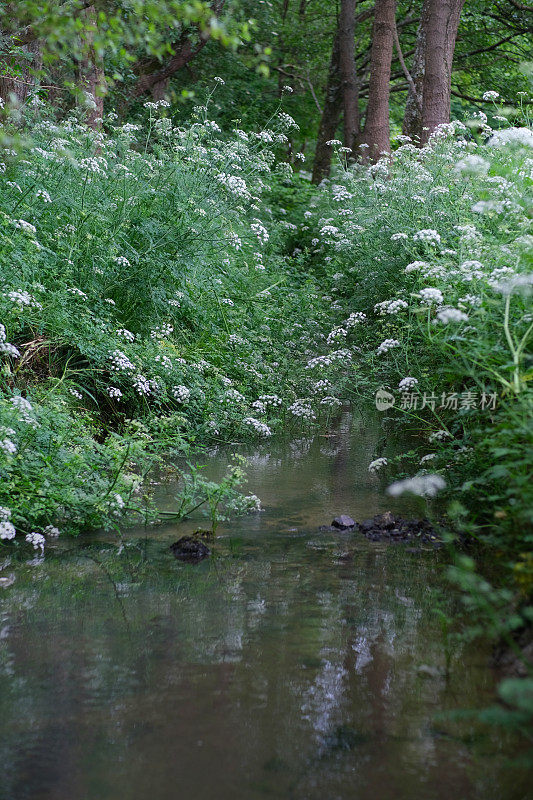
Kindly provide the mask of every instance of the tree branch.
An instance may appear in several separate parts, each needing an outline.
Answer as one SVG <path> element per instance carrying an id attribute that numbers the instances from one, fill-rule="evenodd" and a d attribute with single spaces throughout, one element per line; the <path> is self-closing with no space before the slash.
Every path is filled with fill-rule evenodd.
<path id="1" fill-rule="evenodd" d="M 406 79 L 412 92 L 416 104 L 420 112 L 422 111 L 422 103 L 418 93 L 413 79 L 405 63 L 402 52 L 396 23 L 395 22 L 393 29 L 393 34 L 394 44 L 397 51 L 399 61 Z"/>
<path id="2" fill-rule="evenodd" d="M 186 39 L 179 51 L 175 53 L 163 68 L 149 73 L 144 72 L 140 74 L 137 83 L 133 89 L 132 93 L 132 97 L 138 97 L 150 90 L 157 84 L 162 82 L 173 76 L 178 70 L 189 63 L 206 45 L 210 37 L 205 34 L 201 36 L 199 44 L 193 49 L 190 40 Z"/>

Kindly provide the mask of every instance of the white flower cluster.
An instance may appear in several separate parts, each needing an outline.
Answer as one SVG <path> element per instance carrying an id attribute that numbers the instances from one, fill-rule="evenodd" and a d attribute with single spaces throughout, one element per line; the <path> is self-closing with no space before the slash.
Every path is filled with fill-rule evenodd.
<path id="1" fill-rule="evenodd" d="M 320 234 L 323 236 L 337 236 L 339 233 L 339 228 L 336 227 L 332 225 L 324 225 L 320 230 Z"/>
<path id="2" fill-rule="evenodd" d="M 83 170 L 104 176 L 106 176 L 108 167 L 106 159 L 102 157 L 89 157 L 81 159 L 78 163 L 79 168 Z"/>
<path id="3" fill-rule="evenodd" d="M 239 176 L 235 176 L 224 173 L 220 173 L 216 176 L 216 180 L 222 185 L 232 194 L 247 200 L 251 200 L 251 194 L 249 191 L 245 180 Z"/>
<path id="4" fill-rule="evenodd" d="M 271 436 L 272 432 L 268 425 L 252 417 L 247 417 L 243 419 L 243 424 L 253 427 L 256 432 L 265 437 Z"/>
<path id="5" fill-rule="evenodd" d="M 136 392 L 141 395 L 147 395 L 151 393 L 152 389 L 156 386 L 153 381 L 152 381 L 141 374 L 137 374 L 133 379 L 133 386 Z"/>
<path id="6" fill-rule="evenodd" d="M 455 172 L 473 175 L 486 175 L 490 167 L 490 163 L 479 155 L 471 154 L 466 156 L 455 164 Z"/>
<path id="7" fill-rule="evenodd" d="M 181 403 L 185 403 L 189 400 L 191 393 L 189 388 L 183 385 L 177 385 L 172 388 L 172 394 L 177 401 Z"/>
<path id="8" fill-rule="evenodd" d="M 374 474 L 380 470 L 385 466 L 387 466 L 388 462 L 387 458 L 382 457 L 377 459 L 376 459 L 370 463 L 368 467 L 368 471 Z"/>
<path id="9" fill-rule="evenodd" d="M 332 387 L 332 385 L 330 381 L 326 379 L 322 379 L 315 383 L 312 388 L 313 393 L 318 394 L 326 393 L 330 391 Z"/>
<path id="10" fill-rule="evenodd" d="M 45 537 L 41 534 L 33 532 L 26 535 L 25 539 L 28 543 L 32 545 L 35 550 L 40 550 L 41 554 L 44 552 L 45 542 Z"/>
<path id="11" fill-rule="evenodd" d="M 431 287 L 422 289 L 419 293 L 419 295 L 424 305 L 429 305 L 435 304 L 439 305 L 442 304 L 444 299 L 441 290 Z"/>
<path id="12" fill-rule="evenodd" d="M 109 357 L 111 361 L 111 369 L 114 371 L 133 371 L 135 368 L 135 366 L 123 352 L 117 349 L 112 352 Z"/>
<path id="13" fill-rule="evenodd" d="M 283 127 L 287 130 L 294 128 L 295 130 L 299 130 L 299 126 L 292 117 L 288 114 L 284 112 L 280 111 L 277 116 L 279 121 Z"/>
<path id="14" fill-rule="evenodd" d="M 309 420 L 313 420 L 317 418 L 308 400 L 302 399 L 298 399 L 293 403 L 289 406 L 288 411 L 296 417 L 303 418 Z"/>
<path id="15" fill-rule="evenodd" d="M 11 302 L 15 303 L 21 307 L 23 306 L 27 306 L 35 308 L 42 309 L 42 306 L 32 295 L 25 291 L 10 291 L 5 295 Z"/>
<path id="16" fill-rule="evenodd" d="M 11 398 L 11 403 L 17 410 L 23 422 L 35 428 L 39 427 L 39 425 L 35 418 L 32 416 L 33 408 L 30 402 L 26 399 L 19 395 L 16 395 Z"/>
<path id="17" fill-rule="evenodd" d="M 398 481 L 390 485 L 387 489 L 387 493 L 394 497 L 398 497 L 407 492 L 423 497 L 434 497 L 438 492 L 446 487 L 446 482 L 439 474 L 426 474 Z"/>
<path id="18" fill-rule="evenodd" d="M 9 522 L 9 519 L 0 520 L 0 539 L 14 539 L 17 532 L 16 533 L 15 527 L 12 522 Z M 3 511 L 10 511 L 7 508 Z"/>
<path id="19" fill-rule="evenodd" d="M 261 222 L 261 221 L 256 219 L 250 226 L 251 230 L 255 233 L 260 243 L 264 245 L 269 241 L 269 234 L 267 230 Z"/>
<path id="20" fill-rule="evenodd" d="M 315 357 L 309 360 L 306 366 L 306 369 L 313 369 L 319 367 L 325 367 L 337 363 L 343 363 L 350 362 L 353 356 L 350 350 L 346 349 L 338 349 L 340 350 L 333 351 L 326 355 Z"/>
<path id="21" fill-rule="evenodd" d="M 8 455 L 14 455 L 17 451 L 17 447 L 13 440 L 16 436 L 15 430 L 9 427 L 1 426 L 0 429 L 0 449 Z"/>
<path id="22" fill-rule="evenodd" d="M 228 234 L 227 240 L 229 245 L 239 252 L 242 246 L 242 241 L 240 237 L 233 231 Z"/>
<path id="23" fill-rule="evenodd" d="M 326 341 L 328 345 L 331 345 L 338 341 L 346 338 L 348 333 L 347 329 L 340 326 L 336 326 L 329 334 Z"/>
<path id="24" fill-rule="evenodd" d="M 50 203 L 52 202 L 50 194 L 45 190 L 39 187 L 36 191 L 35 196 L 36 198 L 40 198 L 46 203 Z"/>
<path id="25" fill-rule="evenodd" d="M 320 405 L 324 406 L 333 407 L 337 407 L 343 404 L 339 399 L 331 395 L 327 395 L 320 399 Z"/>
<path id="26" fill-rule="evenodd" d="M 381 316 L 388 315 L 396 315 L 402 310 L 408 308 L 407 302 L 401 299 L 392 299 L 375 304 L 374 311 Z"/>
<path id="27" fill-rule="evenodd" d="M 513 145 L 518 146 L 533 147 L 533 132 L 528 128 L 522 127 L 520 128 L 509 128 L 498 131 L 493 135 L 489 141 L 489 145 L 499 148 L 508 145 Z"/>
<path id="28" fill-rule="evenodd" d="M 152 110 L 156 110 L 159 108 L 170 108 L 170 101 L 163 99 L 154 102 L 145 102 L 143 105 L 144 108 Z"/>
<path id="29" fill-rule="evenodd" d="M 6 340 L 7 338 L 5 327 L 3 324 L 0 324 L 0 353 L 4 353 L 14 358 L 20 357 L 20 351 L 13 345 Z"/>
<path id="30" fill-rule="evenodd" d="M 10 522 L 11 512 L 9 508 L 0 506 L 0 539 L 10 540 L 14 538 L 16 534 L 15 526 Z"/>
<path id="31" fill-rule="evenodd" d="M 167 371 L 171 371 L 173 367 L 172 361 L 170 357 L 164 354 L 159 354 L 155 357 L 155 361 L 161 364 L 162 367 Z"/>
<path id="32" fill-rule="evenodd" d="M 37 230 L 35 226 L 28 222 L 22 219 L 14 220 L 15 228 L 19 229 L 31 234 L 36 234 Z"/>
<path id="33" fill-rule="evenodd" d="M 463 297 L 459 298 L 457 302 L 459 306 L 463 305 L 467 305 L 473 307 L 478 307 L 482 304 L 482 299 L 480 296 L 469 294 L 467 294 Z"/>
<path id="34" fill-rule="evenodd" d="M 533 289 L 533 273 L 521 274 L 514 274 L 507 280 L 500 282 L 494 279 L 494 273 L 499 272 L 495 269 L 491 276 L 489 283 L 494 290 L 499 292 L 504 295 L 509 295 L 516 292 L 524 295 L 525 296 L 529 295 Z"/>
<path id="35" fill-rule="evenodd" d="M 418 384 L 418 380 L 413 377 L 407 376 L 400 380 L 398 387 L 400 391 L 407 391 L 412 389 Z"/>
<path id="36" fill-rule="evenodd" d="M 260 401 L 267 406 L 269 405 L 273 407 L 278 407 L 282 405 L 282 401 L 280 397 L 274 394 L 275 395 L 261 395 L 259 398 Z"/>
<path id="37" fill-rule="evenodd" d="M 446 325 L 447 324 L 455 322 L 461 322 L 468 321 L 469 318 L 467 314 L 460 310 L 452 307 L 439 310 L 436 315 L 436 319 L 441 323 Z"/>
<path id="38" fill-rule="evenodd" d="M 155 340 L 167 338 L 172 334 L 174 329 L 173 326 L 168 323 L 164 323 L 161 325 L 156 327 L 150 331 L 150 337 Z"/>
<path id="39" fill-rule="evenodd" d="M 122 396 L 123 396 L 122 392 L 119 388 L 110 386 L 111 387 L 107 387 L 107 392 L 109 396 L 110 397 L 119 401 Z"/>
<path id="40" fill-rule="evenodd" d="M 230 387 L 225 393 L 223 398 L 223 402 L 228 403 L 240 403 L 245 402 L 246 399 L 245 396 L 235 389 Z"/>
<path id="41" fill-rule="evenodd" d="M 462 262 L 459 268 L 460 271 L 464 280 L 470 281 L 475 278 L 480 279 L 484 277 L 484 268 L 482 263 L 477 260 L 472 259 Z"/>
<path id="42" fill-rule="evenodd" d="M 77 296 L 83 299 L 83 300 L 87 300 L 87 294 L 78 288 L 76 287 L 71 287 L 66 289 L 66 291 L 73 295 Z"/>
<path id="43" fill-rule="evenodd" d="M 413 241 L 419 241 L 424 242 L 428 244 L 435 245 L 439 244 L 441 242 L 441 238 L 437 231 L 433 229 L 423 229 L 413 234 Z"/>
<path id="44" fill-rule="evenodd" d="M 350 328 L 363 323 L 367 320 L 367 316 L 362 312 L 352 312 L 344 323 L 347 328 Z"/>
<path id="45" fill-rule="evenodd" d="M 385 353 L 394 348 L 400 346 L 400 342 L 395 339 L 386 339 L 379 345 L 376 351 L 378 355 Z"/>
<path id="46" fill-rule="evenodd" d="M 447 430 L 441 429 L 431 433 L 428 437 L 428 441 L 431 442 L 438 441 L 442 441 L 447 438 L 450 438 L 450 434 Z"/>

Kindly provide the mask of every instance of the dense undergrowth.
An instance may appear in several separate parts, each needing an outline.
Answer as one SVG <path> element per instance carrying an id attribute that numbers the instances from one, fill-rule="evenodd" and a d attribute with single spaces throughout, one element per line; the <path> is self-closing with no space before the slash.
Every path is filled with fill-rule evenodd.
<path id="1" fill-rule="evenodd" d="M 191 445 L 269 435 L 275 429 L 303 418 L 311 421 L 332 408 L 322 397 L 316 410 L 298 400 L 310 392 L 310 378 L 301 354 L 316 348 L 323 322 L 315 282 L 291 268 L 283 254 L 288 227 L 276 223 L 268 203 L 268 185 L 288 167 L 275 161 L 275 152 L 295 123 L 285 113 L 277 111 L 266 128 L 255 133 L 236 130 L 225 136 L 200 106 L 192 123 L 182 127 L 173 124 L 164 103 L 148 105 L 146 121 L 114 126 L 112 117 L 106 121 L 106 133 L 94 133 L 74 117 L 60 123 L 37 119 L 31 127 L 31 144 L 19 152 L 5 147 L 2 181 L 0 298 L 2 377 L 0 402 L 3 538 L 38 532 L 51 525 L 67 532 L 108 523 L 140 505 L 135 495 L 141 477 L 159 451 L 183 453 Z"/>
<path id="2" fill-rule="evenodd" d="M 467 624 L 460 636 L 488 635 L 503 642 L 513 668 L 498 689 L 504 704 L 485 711 L 483 719 L 527 732 L 533 718 L 532 681 L 528 676 L 527 655 L 531 651 L 533 568 L 531 545 L 533 538 L 533 386 L 533 318 L 531 296 L 533 290 L 531 216 L 533 165 L 533 134 L 529 128 L 493 130 L 478 116 L 469 127 L 457 122 L 438 130 L 426 148 L 420 149 L 403 140 L 393 154 L 373 166 L 339 170 L 304 212 L 300 225 L 309 241 L 310 264 L 322 285 L 328 284 L 332 304 L 339 306 L 338 322 L 328 334 L 329 353 L 309 363 L 317 375 L 348 350 L 351 361 L 351 378 L 346 385 L 355 402 L 375 403 L 383 416 L 384 436 L 369 469 L 392 496 L 408 491 L 431 498 L 438 495 L 438 513 L 444 513 L 454 537 L 460 534 L 464 545 L 453 557 L 448 576 L 463 592 Z M 401 456 L 390 456 L 389 441 L 399 433 L 407 440 L 420 443 Z"/>
<path id="3" fill-rule="evenodd" d="M 145 119 L 119 126 L 111 114 L 100 134 L 90 130 L 74 115 L 59 123 L 37 111 L 21 137 L 6 129 L 0 179 L 0 534 L 2 545 L 43 548 L 46 536 L 117 524 L 126 515 L 148 513 L 142 478 L 161 454 L 178 455 L 213 441 L 232 442 L 321 423 L 347 400 L 382 413 L 384 433 L 405 432 L 420 445 L 399 457 L 390 455 L 387 434 L 369 469 L 392 495 L 408 491 L 439 500 L 438 510 L 467 541 L 487 544 L 500 576 L 492 585 L 476 571 L 471 555 L 460 554 L 450 575 L 464 590 L 468 611 L 479 619 L 478 629 L 514 642 L 514 632 L 531 625 L 533 489 L 531 480 L 532 428 L 531 202 L 533 137 L 529 128 L 492 130 L 479 116 L 468 128 L 458 122 L 439 130 L 425 149 L 400 140 L 394 154 L 369 167 L 344 165 L 341 147 L 334 177 L 314 190 L 305 172 L 295 173 L 279 157 L 295 122 L 279 109 L 263 130 L 223 132 L 209 117 L 208 106 L 199 107 L 189 124 L 177 124 L 166 102 L 148 105 Z M 529 695 L 511 681 L 500 690 L 511 711 L 502 721 L 524 726 L 530 718 Z M 194 472 L 183 497 L 200 499 Z M 209 487 L 212 508 L 221 502 L 216 485 Z"/>

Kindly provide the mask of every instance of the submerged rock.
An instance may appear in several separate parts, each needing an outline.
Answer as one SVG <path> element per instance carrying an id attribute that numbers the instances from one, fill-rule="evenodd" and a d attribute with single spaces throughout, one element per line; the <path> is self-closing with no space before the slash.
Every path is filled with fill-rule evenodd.
<path id="1" fill-rule="evenodd" d="M 208 557 L 211 553 L 209 547 L 203 542 L 193 536 L 184 536 L 170 546 L 170 549 L 176 558 L 182 561 L 193 562 L 198 562 Z"/>
<path id="2" fill-rule="evenodd" d="M 393 541 L 406 541 L 415 539 L 419 541 L 437 543 L 438 538 L 431 523 L 426 519 L 414 519 L 406 520 L 387 511 L 370 519 L 365 520 L 357 524 L 358 530 L 370 540 L 375 541 L 386 539 Z"/>
<path id="3" fill-rule="evenodd" d="M 355 527 L 356 523 L 350 516 L 343 514 L 334 519 L 331 524 L 331 527 L 334 528 L 343 530 Z"/>

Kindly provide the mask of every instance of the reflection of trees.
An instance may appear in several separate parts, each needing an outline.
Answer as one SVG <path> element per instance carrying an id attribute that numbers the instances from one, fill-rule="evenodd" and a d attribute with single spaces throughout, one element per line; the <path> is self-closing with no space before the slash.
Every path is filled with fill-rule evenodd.
<path id="1" fill-rule="evenodd" d="M 411 562 L 403 549 L 357 540 L 353 562 L 336 563 L 339 534 L 284 535 L 279 532 L 279 513 L 308 513 L 315 526 L 317 510 L 358 494 L 357 504 L 369 503 L 368 473 L 355 462 L 373 446 L 371 433 L 363 430 L 349 445 L 341 436 L 330 455 L 319 454 L 325 440 L 282 447 L 282 456 L 256 458 L 250 469 L 250 490 L 264 486 L 277 514 L 251 517 L 234 525 L 231 533 L 238 555 L 222 540 L 216 545 L 221 557 L 194 567 L 175 564 L 166 553 L 167 542 L 151 541 L 139 572 L 132 572 L 113 547 L 101 547 L 97 554 L 105 570 L 85 559 L 49 560 L 35 570 L 19 571 L 15 585 L 2 593 L 0 655 L 2 690 L 0 694 L 0 754 L 6 776 L 0 790 L 0 800 L 69 800 L 73 797 L 170 800 L 176 796 L 206 800 L 255 800 L 270 791 L 271 796 L 304 800 L 323 798 L 427 797 L 474 796 L 464 777 L 470 753 L 460 742 L 430 735 L 431 714 L 446 705 L 470 705 L 480 690 L 475 673 L 465 670 L 471 655 L 457 668 L 453 698 L 443 680 L 420 678 L 415 671 L 418 664 L 443 665 L 442 647 L 430 613 L 437 572 L 431 558 Z M 497 780 L 485 792 L 487 800 L 497 796 Z M 498 763 L 481 767 L 494 778 Z M 365 516 L 379 509 L 366 505 Z"/>

